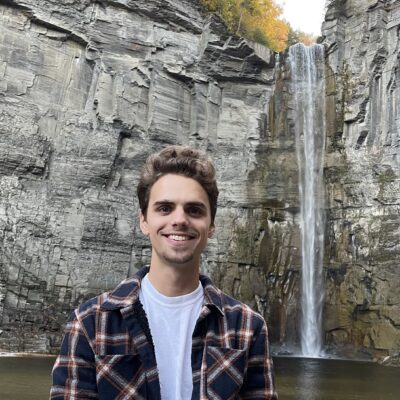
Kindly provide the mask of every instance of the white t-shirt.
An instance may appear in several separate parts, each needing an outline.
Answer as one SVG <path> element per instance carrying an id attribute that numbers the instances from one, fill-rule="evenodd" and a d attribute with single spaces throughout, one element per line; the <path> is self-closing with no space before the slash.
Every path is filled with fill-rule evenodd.
<path id="1" fill-rule="evenodd" d="M 164 296 L 155 289 L 146 275 L 142 281 L 141 290 L 139 294 L 139 298 L 146 312 L 155 348 L 155 352 L 160 381 L 162 400 L 187 400 L 191 399 L 193 387 L 191 362 L 192 342 L 192 337 L 195 325 L 201 311 L 204 297 L 204 292 L 200 282 L 196 290 L 191 293 L 182 296 L 172 297 Z"/>

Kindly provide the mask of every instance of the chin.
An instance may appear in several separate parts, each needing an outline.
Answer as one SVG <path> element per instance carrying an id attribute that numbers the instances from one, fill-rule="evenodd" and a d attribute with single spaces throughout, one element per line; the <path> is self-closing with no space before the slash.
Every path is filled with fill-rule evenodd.
<path id="1" fill-rule="evenodd" d="M 172 266 L 183 267 L 187 266 L 189 264 L 193 264 L 194 260 L 194 256 L 192 255 L 184 257 L 165 257 L 165 261 Z"/>

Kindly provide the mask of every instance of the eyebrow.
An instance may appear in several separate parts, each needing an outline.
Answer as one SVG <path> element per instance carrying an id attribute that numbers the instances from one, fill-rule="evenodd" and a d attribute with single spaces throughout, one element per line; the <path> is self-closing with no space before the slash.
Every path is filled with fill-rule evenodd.
<path id="1" fill-rule="evenodd" d="M 193 201 L 191 202 L 189 202 L 184 205 L 187 206 L 195 206 L 205 209 L 207 208 L 205 204 L 203 202 Z"/>
<path id="2" fill-rule="evenodd" d="M 184 204 L 185 207 L 190 206 L 195 206 L 200 207 L 205 209 L 207 208 L 205 204 L 203 202 L 197 201 L 191 201 Z M 172 205 L 176 204 L 172 201 L 168 200 L 160 200 L 153 203 L 153 205 L 151 206 L 156 207 L 162 205 Z"/>
<path id="3" fill-rule="evenodd" d="M 162 205 L 173 205 L 173 202 L 168 200 L 159 200 L 161 201 L 157 201 L 152 204 L 153 207 L 156 207 Z"/>

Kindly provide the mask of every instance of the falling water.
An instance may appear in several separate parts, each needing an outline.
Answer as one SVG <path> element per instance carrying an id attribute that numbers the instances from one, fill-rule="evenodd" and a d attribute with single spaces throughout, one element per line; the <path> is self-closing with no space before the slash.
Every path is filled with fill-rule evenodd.
<path id="1" fill-rule="evenodd" d="M 300 212 L 302 244 L 302 301 L 301 344 L 302 354 L 307 357 L 319 357 L 322 352 L 322 322 L 323 288 L 322 270 L 324 230 L 323 221 L 323 187 L 322 183 L 325 128 L 324 48 L 321 44 L 308 47 L 301 44 L 297 44 L 289 48 L 289 57 L 291 70 L 294 107 L 297 156 L 299 168 L 299 187 L 301 208 Z"/>

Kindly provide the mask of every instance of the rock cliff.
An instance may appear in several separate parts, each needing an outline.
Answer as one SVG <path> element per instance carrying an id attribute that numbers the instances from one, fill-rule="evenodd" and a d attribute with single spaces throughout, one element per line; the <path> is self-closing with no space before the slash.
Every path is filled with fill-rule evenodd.
<path id="1" fill-rule="evenodd" d="M 203 267 L 223 289 L 253 306 L 268 319 L 273 342 L 296 342 L 298 337 L 300 254 L 298 176 L 288 68 L 283 55 L 279 59 L 266 48 L 229 36 L 218 18 L 204 16 L 196 0 L 101 0 L 65 0 L 2 0 L 0 8 L 0 350 L 57 352 L 66 315 L 82 300 L 111 288 L 149 261 L 150 246 L 138 229 L 135 189 L 140 167 L 148 154 L 169 143 L 187 143 L 208 150 L 216 162 L 221 195 L 216 219 L 217 231 L 205 254 Z M 328 344 L 360 346 L 378 357 L 392 355 L 400 348 L 399 237 L 399 107 L 397 30 L 400 25 L 400 1 L 335 1 L 328 9 L 323 31 L 327 52 L 327 137 L 326 160 L 327 235 L 324 268 L 326 275 L 325 331 Z"/>
<path id="2" fill-rule="evenodd" d="M 275 195 L 283 185 L 283 174 L 270 191 L 257 177 L 261 174 L 264 181 L 270 172 L 263 161 L 266 157 L 260 143 L 268 136 L 267 108 L 274 89 L 275 56 L 263 46 L 251 46 L 244 40 L 230 37 L 219 20 L 203 16 L 196 1 L 95 1 L 15 0 L 0 3 L 0 218 L 0 248 L 1 348 L 16 351 L 56 351 L 60 341 L 60 333 L 70 310 L 84 299 L 111 288 L 149 261 L 149 244 L 139 231 L 137 221 L 138 207 L 135 190 L 140 167 L 148 154 L 169 143 L 188 143 L 208 150 L 215 158 L 221 190 L 220 205 L 217 218 L 218 234 L 210 244 L 204 263 L 222 286 L 265 311 L 266 284 L 264 275 L 258 267 L 258 249 L 265 236 L 259 221 L 268 219 L 263 205 L 269 201 L 284 203 Z"/>
<path id="3" fill-rule="evenodd" d="M 328 9 L 323 27 L 324 42 L 327 48 L 328 88 L 328 145 L 326 151 L 326 182 L 328 218 L 326 252 L 327 280 L 325 328 L 328 342 L 336 344 L 349 344 L 371 349 L 376 357 L 396 355 L 400 349 L 400 135 L 400 88 L 399 51 L 400 1 L 346 0 L 335 0 Z"/>

